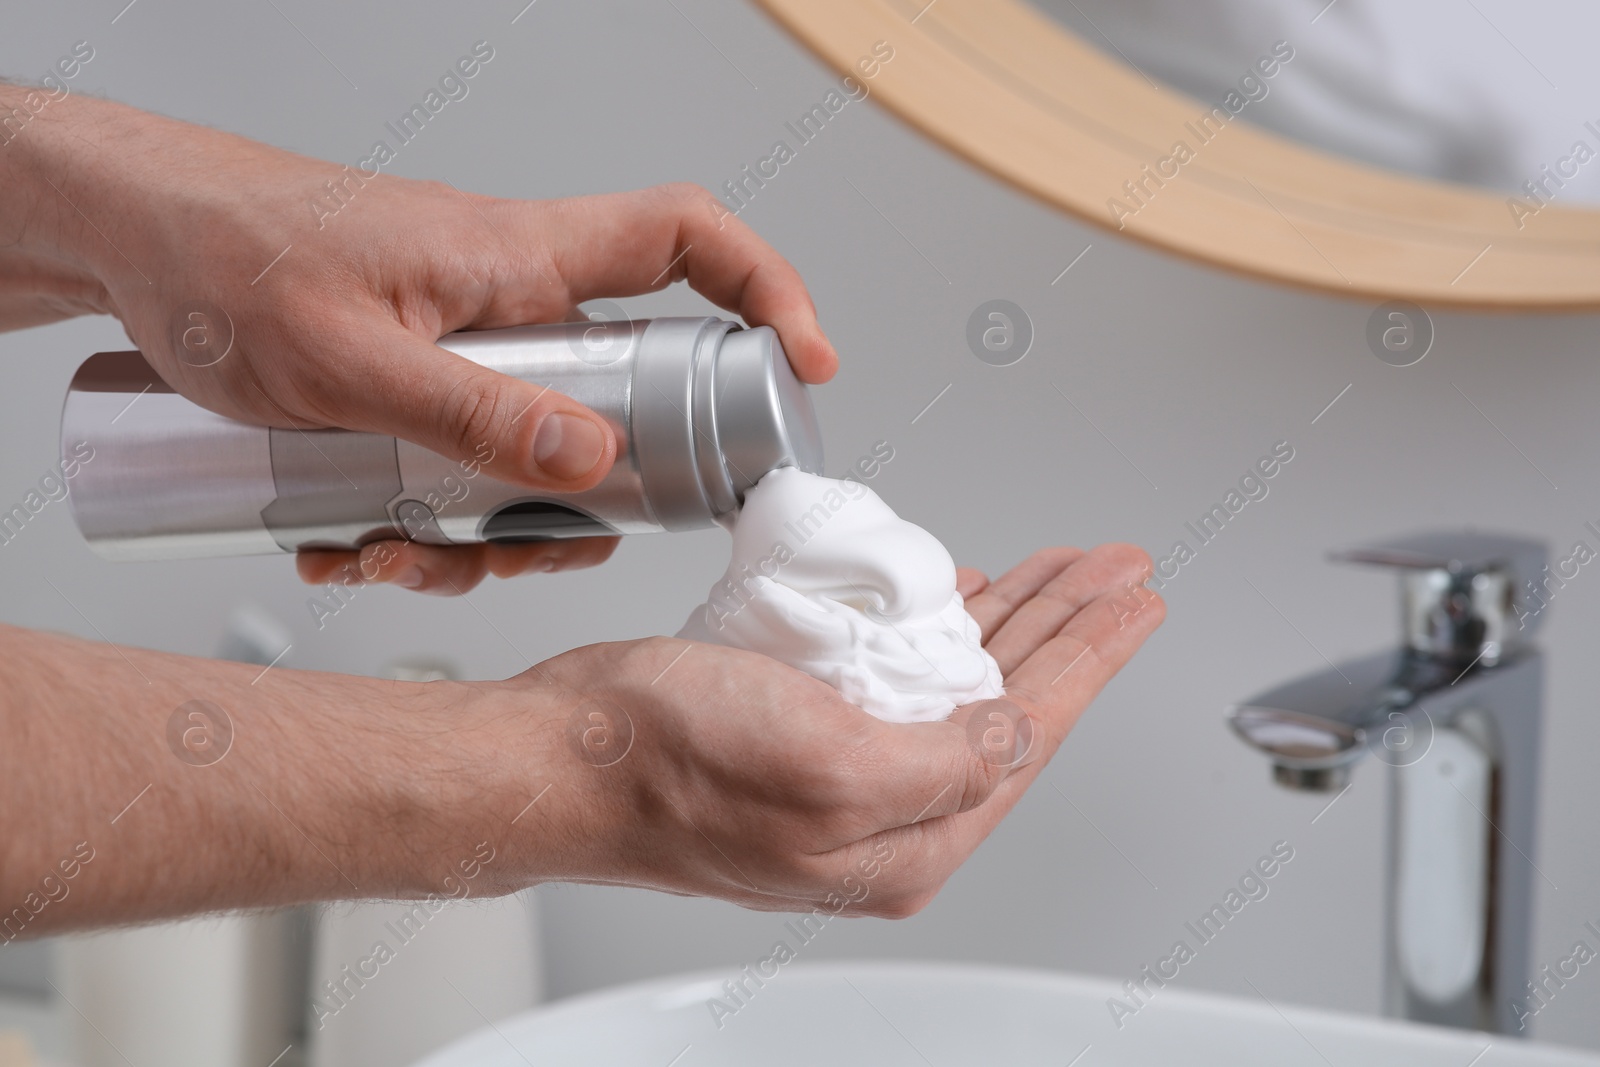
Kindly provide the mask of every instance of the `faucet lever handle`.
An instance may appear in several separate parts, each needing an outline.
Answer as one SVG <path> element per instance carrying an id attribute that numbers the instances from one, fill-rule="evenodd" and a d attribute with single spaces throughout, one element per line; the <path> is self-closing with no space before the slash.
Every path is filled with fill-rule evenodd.
<path id="1" fill-rule="evenodd" d="M 1381 565 L 1407 570 L 1441 570 L 1452 574 L 1470 575 L 1502 570 L 1515 581 L 1533 580 L 1540 574 L 1546 562 L 1546 549 L 1543 543 L 1529 539 L 1467 531 L 1438 531 L 1388 539 L 1362 546 L 1330 552 L 1329 558 L 1334 561 Z"/>
<path id="2" fill-rule="evenodd" d="M 1537 586 L 1544 576 L 1547 556 L 1545 543 L 1530 539 L 1471 531 L 1437 531 L 1395 538 L 1329 553 L 1333 561 L 1387 566 L 1400 571 L 1402 620 L 1406 644 L 1411 651 L 1448 662 L 1498 664 L 1509 641 L 1529 634 L 1543 612 L 1517 605 L 1519 591 Z"/>

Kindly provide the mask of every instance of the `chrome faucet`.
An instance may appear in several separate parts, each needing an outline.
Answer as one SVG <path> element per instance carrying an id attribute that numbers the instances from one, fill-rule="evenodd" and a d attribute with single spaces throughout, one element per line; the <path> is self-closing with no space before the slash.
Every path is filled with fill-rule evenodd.
<path id="1" fill-rule="evenodd" d="M 1349 787 L 1353 765 L 1369 753 L 1394 768 L 1389 834 L 1384 998 L 1386 1014 L 1429 1023 L 1519 1034 L 1530 989 L 1530 944 L 1543 668 L 1539 651 L 1528 640 L 1544 613 L 1527 607 L 1552 591 L 1542 542 L 1468 532 L 1423 534 L 1330 554 L 1335 561 L 1383 565 L 1399 570 L 1403 643 L 1398 650 L 1357 659 L 1278 686 L 1229 709 L 1228 722 L 1243 739 L 1271 758 L 1274 781 L 1295 790 L 1333 792 Z"/>

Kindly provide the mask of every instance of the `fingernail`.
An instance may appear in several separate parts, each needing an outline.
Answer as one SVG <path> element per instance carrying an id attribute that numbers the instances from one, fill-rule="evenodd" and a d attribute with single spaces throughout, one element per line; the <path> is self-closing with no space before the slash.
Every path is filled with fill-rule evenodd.
<path id="1" fill-rule="evenodd" d="M 536 431 L 533 449 L 533 459 L 545 473 L 560 481 L 571 481 L 579 479 L 590 473 L 601 461 L 604 455 L 606 439 L 600 427 L 586 418 L 559 412 L 546 415 Z"/>
<path id="2" fill-rule="evenodd" d="M 412 565 L 403 569 L 390 579 L 389 583 L 410 589 L 418 588 L 425 582 L 425 576 L 419 565 Z"/>

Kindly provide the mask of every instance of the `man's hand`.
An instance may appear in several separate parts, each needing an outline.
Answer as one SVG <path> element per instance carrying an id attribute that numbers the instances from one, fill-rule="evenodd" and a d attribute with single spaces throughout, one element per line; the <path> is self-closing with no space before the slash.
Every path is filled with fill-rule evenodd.
<path id="1" fill-rule="evenodd" d="M 579 569 L 598 565 L 612 556 L 619 537 L 585 537 L 516 544 L 488 544 L 440 546 L 411 541 L 382 541 L 370 543 L 358 551 L 301 551 L 295 559 L 301 580 L 314 585 L 343 580 L 352 574 L 359 574 L 362 581 L 384 582 L 421 592 L 445 596 L 460 595 L 469 591 L 490 574 L 503 578 L 532 573 Z"/>
<path id="2" fill-rule="evenodd" d="M 23 902 L 79 843 L 95 854 L 63 892 L 6 937 L 223 910 L 342 899 L 490 895 L 553 880 L 621 884 L 731 900 L 749 908 L 901 916 L 920 910 L 1017 801 L 1099 691 L 1164 617 L 1162 601 L 1142 586 L 1149 557 L 1127 546 L 1042 551 L 993 583 L 964 571 L 961 586 L 1006 679 L 1006 697 L 967 707 L 944 723 L 886 724 L 845 702 L 827 685 L 756 653 L 663 638 L 575 649 L 502 683 L 405 683 L 188 658 L 6 628 L 0 635 L 0 729 L 21 754 L 0 778 L 0 808 L 19 814 L 0 846 L 0 899 Z"/>
<path id="3" fill-rule="evenodd" d="M 510 796 L 535 796 L 545 784 L 520 770 L 520 726 L 511 710 L 529 694 L 565 694 L 566 721 L 540 726 L 545 746 L 560 743 L 567 757 L 549 792 L 507 839 L 506 890 L 520 887 L 514 877 L 623 884 L 726 899 L 754 909 L 792 911 L 828 906 L 832 911 L 895 917 L 919 911 L 1014 805 L 1094 697 L 1165 617 L 1162 600 L 1140 584 L 1149 574 L 1148 556 L 1132 546 L 1109 545 L 1088 553 L 1060 548 L 1038 553 L 990 585 L 975 571 L 961 574 L 969 606 L 1006 678 L 1006 697 L 960 709 L 949 722 L 885 724 L 842 700 L 831 687 L 772 660 L 749 652 L 662 638 L 576 649 L 502 685 L 484 740 L 501 753 L 490 776 L 511 794 L 499 808 L 515 811 Z"/>
<path id="4" fill-rule="evenodd" d="M 73 97 L 44 111 L 0 158 L 6 205 L 0 206 L 0 289 L 13 277 L 33 278 L 40 288 L 29 306 L 0 299 L 0 314 L 16 326 L 87 312 L 113 313 L 165 380 L 189 398 L 229 417 L 275 426 L 344 428 L 395 435 L 460 461 L 493 453 L 484 468 L 496 477 L 547 492 L 580 492 L 600 482 L 617 456 L 615 433 L 599 416 L 564 396 L 479 366 L 434 344 L 446 332 L 572 320 L 583 301 L 655 291 L 682 279 L 717 305 L 778 332 L 799 378 L 817 384 L 832 376 L 837 362 L 795 268 L 702 189 L 684 184 L 564 200 L 522 201 L 475 195 L 451 185 L 361 172 L 103 101 Z M 580 548 L 473 549 L 461 560 L 420 549 L 380 570 L 378 581 L 398 576 L 447 592 L 465 575 L 593 564 L 610 553 L 604 543 Z M 232 348 L 215 363 L 217 338 L 196 332 L 184 308 L 202 300 L 221 314 L 208 328 L 232 333 Z M 335 553 L 302 564 L 306 578 L 318 582 L 355 556 Z M 23 90 L 0 85 L 0 101 Z"/>

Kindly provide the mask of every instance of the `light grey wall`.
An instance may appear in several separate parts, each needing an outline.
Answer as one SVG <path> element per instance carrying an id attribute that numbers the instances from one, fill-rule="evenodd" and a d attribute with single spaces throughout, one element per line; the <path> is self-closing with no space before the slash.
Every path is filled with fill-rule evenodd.
<path id="1" fill-rule="evenodd" d="M 942 538 L 960 560 L 998 572 L 1042 544 L 1132 540 L 1160 553 L 1277 440 L 1293 443 L 1295 460 L 1169 587 L 1170 621 L 1094 707 L 1038 785 L 926 912 L 910 921 L 837 923 L 803 951 L 812 958 L 871 956 L 992 960 L 1130 977 L 1157 957 L 1277 839 L 1293 843 L 1296 859 L 1180 978 L 1184 985 L 1369 1012 L 1378 1009 L 1383 774 L 1363 766 L 1352 790 L 1312 826 L 1327 799 L 1271 789 L 1265 764 L 1224 731 L 1222 709 L 1265 685 L 1395 640 L 1394 592 L 1388 578 L 1325 564 L 1325 548 L 1416 527 L 1479 524 L 1571 543 L 1600 512 L 1593 405 L 1600 392 L 1591 317 L 1509 318 L 1438 314 L 1435 351 L 1408 370 L 1380 364 L 1362 340 L 1370 305 L 1278 289 L 1177 262 L 1050 212 L 946 154 L 871 105 L 852 104 L 756 198 L 744 217 L 799 265 L 845 362 L 837 381 L 817 394 L 835 470 L 884 438 L 897 450 L 875 486 L 892 505 Z M 0 43 L 0 70 L 27 76 L 85 37 L 98 50 L 79 87 L 323 157 L 350 162 L 474 40 L 489 39 L 497 59 L 401 157 L 396 170 L 506 196 L 559 196 L 689 178 L 714 187 L 763 155 L 834 79 L 754 8 L 724 0 L 537 2 L 512 26 L 521 4 L 229 4 L 143 0 L 111 24 L 123 0 L 85 5 L 11 7 Z M 672 631 L 718 573 L 726 550 L 720 533 L 634 539 L 603 570 L 493 585 L 458 603 L 371 589 L 317 634 L 287 559 L 109 566 L 89 554 L 58 504 L 0 552 L 0 612 L 10 621 L 199 654 L 211 649 L 230 610 L 259 602 L 295 628 L 291 666 L 373 673 L 399 655 L 447 654 L 474 676 L 500 677 L 576 643 Z M 1561 594 L 1544 635 L 1551 662 L 1539 866 L 1538 960 L 1554 962 L 1600 912 L 1596 781 L 1599 579 L 1586 573 Z M 562 994 L 692 967 L 755 961 L 781 933 L 781 917 L 642 892 L 545 886 L 549 987 Z M 123 339 L 105 319 L 1 336 L 0 499 L 8 504 L 53 462 L 58 400 L 78 360 Z M 994 296 L 1023 305 L 1038 331 L 1031 354 L 1009 369 L 980 364 L 963 341 L 968 313 Z M 1600 1047 L 1600 976 L 1584 972 L 1536 1022 L 1545 1038 Z M 702 305 L 682 290 L 626 303 L 632 313 L 688 312 Z"/>

